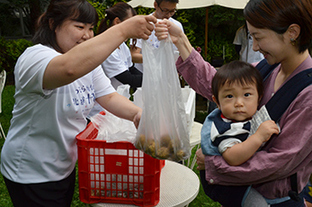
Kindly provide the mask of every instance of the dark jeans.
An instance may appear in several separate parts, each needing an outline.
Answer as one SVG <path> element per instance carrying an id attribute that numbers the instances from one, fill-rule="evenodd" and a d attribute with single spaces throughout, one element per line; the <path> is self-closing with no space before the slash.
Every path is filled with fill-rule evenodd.
<path id="1" fill-rule="evenodd" d="M 201 183 L 203 187 L 205 194 L 209 197 L 214 201 L 218 202 L 224 207 L 241 207 L 241 203 L 248 186 L 229 186 L 213 185 L 209 185 L 205 178 L 205 171 L 201 169 L 200 173 Z M 301 193 L 300 195 L 302 199 L 298 202 L 297 202 L 293 200 L 289 200 L 285 202 L 279 204 L 271 205 L 271 207 L 305 207 L 304 202 Z"/>
<path id="2" fill-rule="evenodd" d="M 3 177 L 10 195 L 12 202 L 15 207 L 70 207 L 74 191 L 76 174 L 76 170 L 74 169 L 70 176 L 60 181 L 48 182 L 44 183 L 32 184 L 26 184 L 16 183 L 11 181 L 4 177 Z"/>

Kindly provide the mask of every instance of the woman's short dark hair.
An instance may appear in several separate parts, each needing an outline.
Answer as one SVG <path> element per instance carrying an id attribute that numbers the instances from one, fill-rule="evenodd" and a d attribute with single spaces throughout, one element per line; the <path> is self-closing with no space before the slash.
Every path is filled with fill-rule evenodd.
<path id="1" fill-rule="evenodd" d="M 301 30 L 299 37 L 297 39 L 297 45 L 300 53 L 304 52 L 307 49 L 311 46 L 312 34 L 312 0 L 250 0 L 247 4 L 244 10 L 244 15 L 246 20 L 253 26 L 257 28 L 266 28 L 274 31 L 278 34 L 284 34 L 287 30 L 291 24 L 297 24 L 300 26 Z"/>
<path id="2" fill-rule="evenodd" d="M 263 95 L 264 91 L 263 86 L 263 80 L 261 75 L 257 69 L 255 67 L 248 63 L 242 61 L 236 60 L 235 60 L 220 67 L 215 75 L 212 80 L 212 91 L 214 96 L 215 96 L 217 103 L 219 103 L 218 93 L 219 93 L 220 88 L 226 84 L 230 84 L 237 83 L 241 84 L 243 86 L 247 84 L 255 84 L 257 87 L 257 89 L 259 97 L 259 101 L 261 100 L 260 99 Z"/>
<path id="3" fill-rule="evenodd" d="M 88 23 L 94 25 L 96 25 L 98 21 L 98 15 L 94 7 L 89 3 L 85 0 L 51 0 L 46 12 L 41 15 L 38 20 L 35 34 L 33 38 L 33 43 L 36 44 L 50 45 L 57 51 L 61 52 L 60 48 L 56 41 L 55 30 L 58 26 L 62 25 L 64 21 L 69 19 L 84 23 Z"/>
<path id="4" fill-rule="evenodd" d="M 101 22 L 98 28 L 97 34 L 99 34 L 103 32 L 112 26 L 114 20 L 117 16 L 121 21 L 124 21 L 128 16 L 129 9 L 133 17 L 134 16 L 137 14 L 135 10 L 128 4 L 124 2 L 118 2 L 113 6 L 105 10 L 105 17 Z"/>
<path id="5" fill-rule="evenodd" d="M 156 0 L 154 1 L 158 4 L 156 5 L 160 5 L 162 1 L 163 2 L 168 2 L 175 3 L 179 3 L 179 0 Z"/>

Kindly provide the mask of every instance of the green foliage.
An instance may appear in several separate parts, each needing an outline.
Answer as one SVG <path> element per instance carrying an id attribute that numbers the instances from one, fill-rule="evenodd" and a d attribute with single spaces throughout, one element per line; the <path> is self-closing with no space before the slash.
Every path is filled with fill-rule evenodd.
<path id="1" fill-rule="evenodd" d="M 154 10 L 155 9 L 149 8 L 138 7 L 134 9 L 136 10 L 138 15 L 147 15 L 151 14 Z"/>
<path id="2" fill-rule="evenodd" d="M 225 62 L 229 62 L 233 60 L 238 59 L 238 55 L 236 54 L 234 45 L 232 43 L 234 39 L 237 30 L 240 26 L 244 24 L 244 19 L 242 10 L 232 9 L 219 6 L 209 6 L 208 26 L 209 24 L 208 31 L 208 52 L 206 60 L 211 61 L 212 58 L 219 57 L 223 57 L 223 51 L 225 58 Z"/>
<path id="3" fill-rule="evenodd" d="M 32 45 L 33 44 L 29 41 L 24 39 L 12 40 L 7 40 L 2 37 L 0 37 L 0 71 L 5 70 L 6 70 L 7 74 L 9 75 L 13 73 L 14 67 L 16 62 L 18 58 L 26 48 Z"/>
<path id="4" fill-rule="evenodd" d="M 9 0 L 0 2 L 0 36 L 13 37 L 19 36 L 20 37 L 29 36 L 34 33 L 35 25 L 36 18 L 44 11 L 50 0 Z M 22 17 L 24 29 L 22 31 L 21 23 L 20 14 Z"/>
<path id="5" fill-rule="evenodd" d="M 97 29 L 100 24 L 101 20 L 105 18 L 105 10 L 110 7 L 117 3 L 118 2 L 127 2 L 124 0 L 107 0 L 100 2 L 101 1 L 87 0 L 96 10 L 98 14 L 99 18 L 99 21 L 95 27 L 94 30 L 95 34 L 97 30 Z"/>
<path id="6" fill-rule="evenodd" d="M 96 10 L 99 16 L 99 21 L 105 18 L 105 9 L 107 8 L 106 4 L 92 1 L 90 0 L 87 1 L 96 9 Z"/>
<path id="7" fill-rule="evenodd" d="M 12 117 L 12 112 L 14 103 L 14 99 L 13 97 L 15 89 L 16 88 L 12 85 L 6 85 L 3 90 L 1 98 L 2 104 L 2 111 L 0 115 L 0 122 L 3 128 L 5 134 L 7 134 L 10 125 L 10 121 Z M 5 194 L 2 195 L 3 192 L 6 192 L 2 190 L 3 186 L 0 185 L 0 191 L 1 193 L 0 200 L 3 201 L 1 200 L 5 198 L 1 198 L 9 195 L 8 194 L 4 195 Z M 0 151 L 2 148 L 4 141 L 5 140 L 0 137 Z M 3 206 L 5 205 L 1 205 L 1 201 L 0 204 L 0 206 Z M 0 176 L 0 180 L 2 177 L 3 176 Z"/>
<path id="8" fill-rule="evenodd" d="M 191 43 L 195 48 L 200 47 L 202 51 L 202 55 L 206 60 L 211 61 L 212 58 L 219 57 L 223 57 L 223 45 L 225 48 L 225 63 L 238 58 L 232 43 L 237 29 L 244 24 L 243 10 L 227 8 L 220 6 L 211 6 L 206 8 L 187 9 L 179 10 L 174 16 L 174 18 L 181 22 L 184 28 L 185 33 L 189 39 Z M 14 0 L 7 4 L 0 4 L 0 34 L 16 34 L 16 32 L 20 32 L 18 28 L 10 26 L 11 25 L 18 25 L 19 19 L 11 17 L 17 9 L 22 9 L 26 16 L 29 16 L 29 12 L 24 5 L 30 4 L 34 1 L 26 0 Z M 112 6 L 116 3 L 122 1 L 120 0 L 88 0 L 96 9 L 99 15 L 99 19 L 102 20 L 105 16 L 105 9 Z M 136 10 L 138 14 L 146 15 L 150 14 L 155 10 L 152 8 L 137 7 Z M 205 32 L 206 14 L 208 12 L 208 30 L 207 57 L 205 54 Z M 42 10 L 47 4 L 48 0 L 40 1 Z M 9 18 L 8 13 L 4 11 L 9 11 L 11 18 Z M 124 2 L 128 2 L 131 0 L 122 0 Z"/>
<path id="9" fill-rule="evenodd" d="M 198 44 L 195 32 L 196 32 L 195 27 L 197 27 L 198 24 L 193 24 L 192 25 L 193 21 L 191 21 L 193 16 L 192 17 L 192 12 L 189 11 L 191 10 L 177 10 L 179 11 L 175 14 L 174 18 L 176 18 L 183 26 L 184 31 L 188 38 L 190 42 L 193 46 L 198 45 Z M 195 26 L 194 28 L 192 27 Z"/>
<path id="10" fill-rule="evenodd" d="M 10 36 L 15 35 L 21 35 L 21 29 L 19 28 L 19 24 L 20 24 L 19 20 L 14 14 L 13 16 L 14 11 L 12 7 L 8 4 L 6 4 L 0 3 L 0 35 Z"/>
<path id="11" fill-rule="evenodd" d="M 227 8 L 219 6 L 211 6 L 207 8 L 185 9 L 176 11 L 178 12 L 172 17 L 179 21 L 183 25 L 184 31 L 188 38 L 190 42 L 195 48 L 200 47 L 202 51 L 201 53 L 207 61 L 211 61 L 215 57 L 222 58 L 224 57 L 225 63 L 239 58 L 232 43 L 234 39 L 236 31 L 240 26 L 244 24 L 244 19 L 242 10 L 234 9 Z M 208 11 L 208 32 L 207 55 L 205 58 L 205 34 L 206 14 Z M 144 14 L 144 15 L 152 13 L 155 10 L 150 8 L 137 7 L 136 10 L 138 14 Z"/>

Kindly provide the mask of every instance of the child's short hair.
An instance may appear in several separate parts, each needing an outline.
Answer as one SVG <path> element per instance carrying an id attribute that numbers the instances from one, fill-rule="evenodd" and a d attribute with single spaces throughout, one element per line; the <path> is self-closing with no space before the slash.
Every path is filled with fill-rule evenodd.
<path id="1" fill-rule="evenodd" d="M 227 83 L 231 85 L 232 84 L 236 82 L 242 85 L 251 84 L 256 84 L 259 97 L 259 101 L 263 94 L 263 80 L 261 75 L 257 69 L 255 67 L 248 63 L 241 61 L 235 60 L 220 67 L 217 72 L 213 78 L 212 83 L 212 91 L 214 96 L 215 96 L 217 103 L 219 103 L 218 95 L 219 89 Z"/>

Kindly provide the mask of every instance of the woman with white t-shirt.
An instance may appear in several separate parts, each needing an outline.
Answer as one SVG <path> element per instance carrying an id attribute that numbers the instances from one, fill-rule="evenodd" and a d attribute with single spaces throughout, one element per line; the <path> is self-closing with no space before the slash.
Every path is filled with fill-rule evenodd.
<path id="1" fill-rule="evenodd" d="M 87 122 L 86 117 L 96 101 L 108 111 L 122 118 L 133 121 L 137 127 L 143 111 L 126 98 L 117 93 L 99 66 L 126 38 L 142 38 L 147 39 L 154 27 L 150 22 L 156 23 L 156 18 L 149 16 L 136 16 L 93 38 L 93 27 L 97 24 L 98 18 L 96 11 L 86 0 L 52 0 L 46 12 L 39 18 L 37 30 L 33 38 L 35 45 L 26 49 L 17 61 L 14 72 L 15 78 L 15 103 L 10 128 L 1 152 L 1 171 L 14 206 L 70 206 L 75 186 L 75 166 L 77 159 L 77 149 L 75 137 L 78 133 L 85 129 Z"/>
<path id="2" fill-rule="evenodd" d="M 133 66 L 130 50 L 124 41 L 101 65 L 105 73 L 111 81 L 114 88 L 117 89 L 118 86 L 124 84 L 129 84 L 133 88 L 141 87 L 142 83 L 142 73 Z M 136 15 L 136 11 L 128 4 L 123 2 L 117 2 L 114 6 L 109 8 L 105 10 L 106 14 L 105 18 L 102 21 L 100 25 L 98 30 L 98 34 L 99 34 L 105 31 L 109 28 L 120 23 L 129 18 Z"/>

